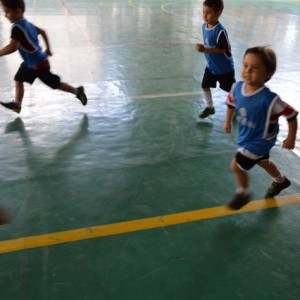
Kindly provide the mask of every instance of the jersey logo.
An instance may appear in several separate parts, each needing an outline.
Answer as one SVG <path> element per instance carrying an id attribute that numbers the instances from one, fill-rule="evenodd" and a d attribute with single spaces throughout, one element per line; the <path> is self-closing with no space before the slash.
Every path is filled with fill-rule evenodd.
<path id="1" fill-rule="evenodd" d="M 250 121 L 248 121 L 247 116 L 247 112 L 246 108 L 243 107 L 239 109 L 239 115 L 237 116 L 237 120 L 241 125 L 246 126 L 250 128 L 255 128 L 256 126 L 256 124 L 254 122 Z"/>

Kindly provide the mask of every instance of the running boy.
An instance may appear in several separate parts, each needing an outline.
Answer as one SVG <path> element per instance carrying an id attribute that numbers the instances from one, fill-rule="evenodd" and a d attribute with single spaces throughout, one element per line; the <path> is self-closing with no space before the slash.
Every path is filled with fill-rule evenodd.
<path id="1" fill-rule="evenodd" d="M 202 25 L 203 43 L 205 44 L 196 44 L 196 51 L 204 53 L 207 63 L 202 82 L 202 87 L 206 103 L 206 107 L 199 115 L 200 118 L 205 118 L 215 113 L 212 96 L 211 89 L 216 87 L 216 83 L 219 82 L 220 88 L 227 92 L 229 92 L 235 80 L 234 65 L 231 51 L 231 47 L 229 42 L 227 33 L 224 27 L 219 23 L 219 19 L 223 11 L 224 7 L 223 0 L 205 0 L 203 3 L 203 19 L 205 23 Z"/>
<path id="2" fill-rule="evenodd" d="M 247 172 L 256 165 L 262 167 L 272 178 L 273 182 L 265 194 L 265 198 L 273 198 L 290 185 L 289 179 L 282 175 L 275 164 L 269 158 L 269 153 L 271 149 L 275 144 L 279 129 L 278 120 L 280 116 L 284 116 L 287 120 L 288 124 L 288 133 L 287 137 L 283 142 L 282 147 L 286 149 L 294 149 L 297 130 L 297 116 L 298 112 L 282 100 L 276 93 L 272 92 L 265 86 L 265 82 L 271 79 L 276 70 L 276 56 L 273 50 L 267 47 L 254 47 L 246 50 L 243 60 L 243 65 L 241 75 L 243 80 L 234 84 L 227 99 L 227 111 L 224 129 L 226 133 L 231 133 L 231 121 L 234 111 L 236 112 L 238 125 L 238 135 L 237 142 L 239 147 L 235 156 L 231 163 L 231 168 L 235 175 L 237 183 L 237 188 L 236 193 L 229 205 L 231 209 L 239 209 L 250 201 L 250 194 L 248 188 L 248 176 Z"/>
<path id="3" fill-rule="evenodd" d="M 0 56 L 8 55 L 18 50 L 24 61 L 20 66 L 14 78 L 15 82 L 15 101 L 6 103 L 0 102 L 3 106 L 20 114 L 24 92 L 24 82 L 31 84 L 38 78 L 44 83 L 53 89 L 58 89 L 69 93 L 73 93 L 80 100 L 83 105 L 87 105 L 87 99 L 82 86 L 76 88 L 66 83 L 60 81 L 60 77 L 50 72 L 50 65 L 47 57 L 52 55 L 47 34 L 43 29 L 37 27 L 29 22 L 24 18 L 25 6 L 24 0 L 1 0 L 3 10 L 6 18 L 12 23 L 11 38 L 9 43 L 0 50 Z M 38 35 L 41 35 L 45 43 L 46 47 L 45 52 L 43 52 L 39 44 Z"/>

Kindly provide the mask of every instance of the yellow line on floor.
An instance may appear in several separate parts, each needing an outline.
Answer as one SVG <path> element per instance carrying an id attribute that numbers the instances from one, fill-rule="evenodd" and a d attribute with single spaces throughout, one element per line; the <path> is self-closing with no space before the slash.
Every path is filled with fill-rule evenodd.
<path id="1" fill-rule="evenodd" d="M 114 235 L 138 231 L 163 227 L 180 224 L 196 221 L 208 219 L 261 210 L 300 203 L 300 194 L 296 194 L 292 195 L 279 197 L 275 200 L 273 199 L 252 201 L 242 209 L 238 211 L 229 210 L 226 206 L 221 206 L 167 215 L 110 224 L 71 230 L 34 236 L 24 237 L 12 240 L 0 241 L 0 254 L 33 248 L 43 247 L 94 238 Z"/>

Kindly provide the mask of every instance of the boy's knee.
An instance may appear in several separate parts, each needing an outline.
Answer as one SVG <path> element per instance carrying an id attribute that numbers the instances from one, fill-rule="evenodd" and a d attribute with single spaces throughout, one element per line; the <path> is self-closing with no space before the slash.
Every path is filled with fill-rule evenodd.
<path id="1" fill-rule="evenodd" d="M 269 167 L 271 163 L 272 162 L 268 159 L 269 160 L 263 160 L 257 163 L 260 167 L 265 168 Z"/>
<path id="2" fill-rule="evenodd" d="M 56 75 L 52 75 L 51 80 L 49 80 L 48 85 L 50 87 L 53 89 L 59 89 L 59 88 L 61 84 L 60 77 Z"/>

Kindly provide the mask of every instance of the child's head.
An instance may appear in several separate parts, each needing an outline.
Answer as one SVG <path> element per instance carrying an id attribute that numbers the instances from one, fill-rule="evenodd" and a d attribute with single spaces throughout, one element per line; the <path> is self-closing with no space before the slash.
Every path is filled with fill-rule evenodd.
<path id="1" fill-rule="evenodd" d="M 2 4 L 2 6 L 5 16 L 9 21 L 13 23 L 20 19 L 22 19 L 25 11 L 25 4 L 24 0 L 0 0 Z"/>
<path id="2" fill-rule="evenodd" d="M 249 78 L 250 71 L 251 73 L 260 77 L 261 81 L 266 82 L 271 79 L 274 74 L 276 70 L 276 55 L 274 51 L 270 47 L 266 46 L 255 46 L 257 47 L 248 48 L 245 52 L 243 61 L 242 76 L 245 81 L 244 75 L 246 77 L 248 73 L 248 79 Z"/>
<path id="3" fill-rule="evenodd" d="M 206 6 L 211 8 L 216 12 L 221 12 L 221 14 L 224 8 L 224 5 L 223 0 L 204 0 L 203 2 L 203 6 Z"/>
<path id="4" fill-rule="evenodd" d="M 25 4 L 24 0 L 1 0 L 2 6 L 15 11 L 17 10 L 21 10 L 23 14 L 25 11 Z"/>
<path id="5" fill-rule="evenodd" d="M 203 5 L 203 18 L 204 22 L 208 24 L 211 27 L 218 23 L 220 17 L 224 8 L 223 0 L 204 0 Z"/>

